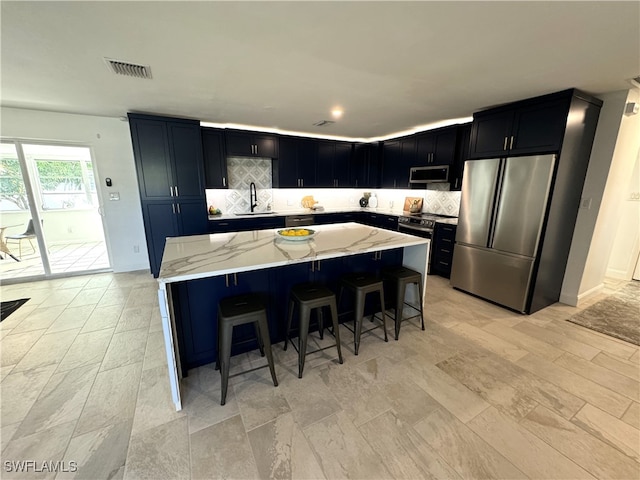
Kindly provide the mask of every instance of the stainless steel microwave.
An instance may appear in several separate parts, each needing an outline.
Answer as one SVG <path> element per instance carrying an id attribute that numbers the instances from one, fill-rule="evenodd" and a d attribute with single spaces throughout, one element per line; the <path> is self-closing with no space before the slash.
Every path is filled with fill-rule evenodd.
<path id="1" fill-rule="evenodd" d="M 445 183 L 449 181 L 449 166 L 444 166 L 415 167 L 410 169 L 410 184 L 415 185 L 433 183 Z"/>

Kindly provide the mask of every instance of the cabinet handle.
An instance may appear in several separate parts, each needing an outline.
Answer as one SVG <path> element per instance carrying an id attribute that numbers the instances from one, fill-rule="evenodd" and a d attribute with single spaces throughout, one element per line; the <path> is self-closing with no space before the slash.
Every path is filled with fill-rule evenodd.
<path id="1" fill-rule="evenodd" d="M 513 148 L 514 136 L 511 136 L 509 148 L 510 151 Z"/>
<path id="2" fill-rule="evenodd" d="M 452 243 L 452 241 L 451 240 L 446 238 L 442 238 L 442 241 L 445 242 Z"/>
<path id="3" fill-rule="evenodd" d="M 225 285 L 228 289 L 229 285 L 229 281 L 228 274 L 225 274 Z"/>
<path id="4" fill-rule="evenodd" d="M 178 187 L 179 186 L 175 186 L 175 196 L 177 197 L 179 196 Z"/>
<path id="5" fill-rule="evenodd" d="M 442 252 L 447 253 L 451 253 L 450 250 L 447 250 L 443 248 L 444 249 L 441 249 Z"/>
<path id="6" fill-rule="evenodd" d="M 304 187 L 304 180 L 302 177 L 301 182 L 301 187 Z"/>
<path id="7" fill-rule="evenodd" d="M 177 212 L 179 214 L 181 214 L 180 205 L 179 203 L 176 204 Z"/>
<path id="8" fill-rule="evenodd" d="M 318 259 L 317 264 L 317 270 L 320 271 L 321 269 L 320 259 L 319 261 Z"/>
<path id="9" fill-rule="evenodd" d="M 234 278 L 234 285 L 237 286 L 238 284 L 237 277 L 237 273 L 235 273 L 233 274 Z"/>
<path id="10" fill-rule="evenodd" d="M 172 213 L 174 214 L 176 213 L 175 208 L 175 204 L 172 203 Z"/>
<path id="11" fill-rule="evenodd" d="M 311 271 L 314 272 L 315 272 L 315 261 L 312 261 L 311 267 Z"/>
<path id="12" fill-rule="evenodd" d="M 507 146 L 508 138 L 506 135 L 504 138 L 503 150 L 505 151 L 507 150 Z"/>
<path id="13" fill-rule="evenodd" d="M 173 186 L 170 186 L 170 196 L 172 197 L 174 196 L 173 191 Z"/>
<path id="14" fill-rule="evenodd" d="M 226 177 L 222 177 L 223 186 L 226 187 Z"/>

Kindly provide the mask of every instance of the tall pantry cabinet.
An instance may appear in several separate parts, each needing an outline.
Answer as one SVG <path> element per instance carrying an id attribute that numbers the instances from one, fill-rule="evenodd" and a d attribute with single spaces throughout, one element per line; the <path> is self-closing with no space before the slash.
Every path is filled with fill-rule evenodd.
<path id="1" fill-rule="evenodd" d="M 199 121 L 195 121 L 138 114 L 128 114 L 129 120 L 146 236 L 151 272 L 156 278 L 159 274 L 166 237 L 206 233 L 208 221 L 206 205 L 202 146 Z"/>

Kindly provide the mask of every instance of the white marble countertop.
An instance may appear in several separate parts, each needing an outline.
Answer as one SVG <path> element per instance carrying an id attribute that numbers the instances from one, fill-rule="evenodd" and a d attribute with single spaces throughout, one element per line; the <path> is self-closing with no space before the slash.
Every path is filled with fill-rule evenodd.
<path id="1" fill-rule="evenodd" d="M 165 247 L 158 282 L 164 284 L 273 267 L 377 251 L 420 245 L 428 245 L 430 241 L 423 238 L 355 223 L 342 223 L 311 227 L 318 233 L 311 239 L 297 242 L 285 240 L 277 236 L 277 229 L 269 229 L 263 230 L 168 238 Z"/>

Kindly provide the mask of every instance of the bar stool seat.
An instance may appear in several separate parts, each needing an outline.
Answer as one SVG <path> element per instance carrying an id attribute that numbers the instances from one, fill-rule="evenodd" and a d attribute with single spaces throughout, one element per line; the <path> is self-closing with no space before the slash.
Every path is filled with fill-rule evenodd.
<path id="1" fill-rule="evenodd" d="M 228 385 L 232 341 L 233 327 L 250 323 L 254 324 L 261 354 L 267 356 L 267 365 L 240 372 L 234 376 L 249 372 L 268 365 L 273 379 L 274 386 L 278 386 L 274 365 L 268 328 L 266 308 L 257 294 L 245 294 L 236 296 L 223 298 L 220 302 L 218 308 L 218 362 L 222 378 L 221 385 L 221 405 L 225 405 Z"/>
<path id="2" fill-rule="evenodd" d="M 290 331 L 296 304 L 299 310 L 300 325 L 298 339 L 298 347 L 292 340 L 291 343 L 298 352 L 299 378 L 302 378 L 306 355 L 334 347 L 328 346 L 307 353 L 307 345 L 311 311 L 316 309 L 318 318 L 320 337 L 323 338 L 324 323 L 322 308 L 329 308 L 333 327 L 333 334 L 336 341 L 335 346 L 338 352 L 339 364 L 343 363 L 340 343 L 336 300 L 335 295 L 331 290 L 320 284 L 311 282 L 294 285 L 291 289 L 289 304 L 287 330 L 285 338 L 284 350 L 288 349 L 287 345 L 290 340 Z"/>
<path id="3" fill-rule="evenodd" d="M 398 340 L 402 321 L 411 319 L 420 316 L 421 320 L 421 329 L 425 331 L 423 309 L 422 286 L 423 285 L 421 273 L 403 266 L 384 267 L 381 272 L 384 281 L 391 285 L 394 289 L 396 297 L 395 314 L 394 318 L 395 322 L 395 340 Z M 419 309 L 409 303 L 405 302 L 406 288 L 410 284 L 415 284 L 417 288 L 419 301 Z M 403 318 L 403 311 L 405 305 L 419 312 L 419 315 Z"/>
<path id="4" fill-rule="evenodd" d="M 380 327 L 376 326 L 363 332 L 362 325 L 364 314 L 366 295 L 372 293 L 378 293 L 380 302 L 382 318 L 382 326 L 384 333 L 384 341 L 388 341 L 386 325 L 386 317 L 384 299 L 384 292 L 383 281 L 373 274 L 366 272 L 355 272 L 344 275 L 340 281 L 340 292 L 338 302 L 340 306 L 344 288 L 346 288 L 355 294 L 354 321 L 353 331 L 354 335 L 354 353 L 358 356 L 361 334 L 368 332 Z M 377 318 L 374 313 L 372 321 Z M 346 324 L 345 326 L 351 330 Z"/>

